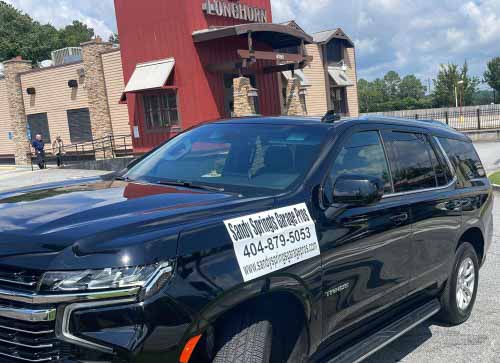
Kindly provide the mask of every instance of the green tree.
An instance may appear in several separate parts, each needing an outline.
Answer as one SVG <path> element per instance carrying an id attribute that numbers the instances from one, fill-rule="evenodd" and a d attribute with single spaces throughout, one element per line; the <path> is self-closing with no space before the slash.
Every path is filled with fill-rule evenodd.
<path id="1" fill-rule="evenodd" d="M 94 30 L 86 25 L 79 21 L 75 20 L 71 25 L 68 25 L 64 28 L 60 30 L 61 41 L 64 45 L 64 47 L 79 47 L 81 43 L 91 40 L 94 36 Z"/>
<path id="2" fill-rule="evenodd" d="M 425 97 L 426 87 L 422 85 L 421 81 L 413 75 L 406 75 L 401 81 L 399 88 L 399 97 L 403 99 L 408 99 L 408 98 L 417 100 Z"/>
<path id="3" fill-rule="evenodd" d="M 500 93 L 500 57 L 496 57 L 489 61 L 487 65 L 487 69 L 484 74 L 484 79 L 487 84 L 493 89 L 497 92 Z"/>
<path id="4" fill-rule="evenodd" d="M 397 98 L 398 98 L 399 92 L 399 88 L 401 83 L 401 79 L 398 73 L 394 71 L 389 71 L 384 77 L 383 81 L 384 83 L 384 95 L 390 100 Z"/>
<path id="5" fill-rule="evenodd" d="M 37 62 L 45 59 L 49 59 L 51 55 L 51 51 L 70 46 L 79 46 L 82 42 L 90 40 L 94 35 L 94 30 L 77 20 L 63 29 L 59 30 L 49 24 L 42 25 L 38 22 L 33 20 L 30 16 L 18 10 L 4 1 L 0 0 L 0 62 L 18 56 Z"/>
<path id="6" fill-rule="evenodd" d="M 459 101 L 462 100 L 462 105 L 466 106 L 472 104 L 473 100 L 473 96 L 479 85 L 479 79 L 476 77 L 470 77 L 468 73 L 468 65 L 466 61 L 460 69 L 458 65 L 454 64 L 441 65 L 441 67 L 437 77 L 434 81 L 435 87 L 433 96 L 434 98 L 434 103 L 436 107 L 454 107 L 456 103 L 456 95 Z"/>
<path id="7" fill-rule="evenodd" d="M 119 39 L 119 35 L 118 33 L 114 33 L 109 36 L 108 42 L 115 44 L 119 44 L 120 43 Z"/>

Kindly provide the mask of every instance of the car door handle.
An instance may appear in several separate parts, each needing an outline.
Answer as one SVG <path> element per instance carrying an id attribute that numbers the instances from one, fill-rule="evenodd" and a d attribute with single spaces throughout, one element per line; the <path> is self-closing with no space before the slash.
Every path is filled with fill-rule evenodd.
<path id="1" fill-rule="evenodd" d="M 398 225 L 405 223 L 407 220 L 408 222 L 409 216 L 407 212 L 392 216 L 391 215 L 390 219 L 392 222 Z"/>

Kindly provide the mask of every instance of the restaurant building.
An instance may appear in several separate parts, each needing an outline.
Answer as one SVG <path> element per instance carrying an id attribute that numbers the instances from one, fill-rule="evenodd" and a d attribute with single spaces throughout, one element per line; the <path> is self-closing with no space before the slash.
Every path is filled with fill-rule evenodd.
<path id="1" fill-rule="evenodd" d="M 322 116 L 329 110 L 334 109 L 343 116 L 354 117 L 358 115 L 357 81 L 354 44 L 340 28 L 309 35 L 294 21 L 279 24 L 273 23 L 270 0 L 214 1 L 210 0 L 114 0 L 120 38 L 120 49 L 97 39 L 82 45 L 81 59 L 73 60 L 69 63 L 41 69 L 31 69 L 31 62 L 18 59 L 4 62 L 4 78 L 0 78 L 0 127 L 0 154 L 0 158 L 14 155 L 18 163 L 26 162 L 25 153 L 29 151 L 27 137 L 42 132 L 47 140 L 60 134 L 67 143 L 85 142 L 112 135 L 129 135 L 135 153 L 143 153 L 184 130 L 203 122 L 229 117 L 294 115 L 301 116 Z"/>

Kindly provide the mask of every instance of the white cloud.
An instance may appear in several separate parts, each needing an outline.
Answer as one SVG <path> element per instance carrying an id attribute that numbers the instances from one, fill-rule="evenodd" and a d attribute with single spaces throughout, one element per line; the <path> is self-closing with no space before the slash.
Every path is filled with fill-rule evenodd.
<path id="1" fill-rule="evenodd" d="M 378 49 L 377 46 L 378 41 L 374 38 L 366 38 L 362 39 L 359 39 L 354 41 L 356 45 L 356 47 L 360 56 L 364 56 L 376 53 Z"/>
<path id="2" fill-rule="evenodd" d="M 28 14 L 33 18 L 41 23 L 49 23 L 59 28 L 63 27 L 69 24 L 74 20 L 78 20 L 90 27 L 94 28 L 95 33 L 106 39 L 113 33 L 115 27 L 114 12 L 114 8 L 112 0 L 87 0 L 83 2 L 74 0 L 44 0 L 42 5 L 41 1 L 23 0 L 4 0 L 8 3 Z"/>
<path id="3" fill-rule="evenodd" d="M 473 74 L 481 76 L 484 71 L 486 62 L 494 56 L 500 56 L 500 0 L 295 0 L 271 0 L 274 22 L 296 19 L 300 26 L 310 33 L 327 29 L 342 27 L 351 38 L 356 40 L 359 75 L 370 79 L 383 76 L 388 70 L 396 70 L 402 75 L 413 73 L 425 78 L 434 78 L 441 63 L 455 63 L 462 64 L 467 59 Z M 6 0 L 10 3 L 28 13 L 43 23 L 49 22 L 56 26 L 61 27 L 77 19 L 94 28 L 98 34 L 105 38 L 116 29 L 113 0 Z"/>

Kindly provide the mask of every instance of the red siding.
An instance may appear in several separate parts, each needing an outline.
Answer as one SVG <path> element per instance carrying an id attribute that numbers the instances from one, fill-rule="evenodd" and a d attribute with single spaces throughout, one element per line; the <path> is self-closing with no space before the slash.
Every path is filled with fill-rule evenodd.
<path id="1" fill-rule="evenodd" d="M 206 16 L 202 9 L 203 0 L 115 0 L 115 6 L 120 39 L 125 83 L 129 80 L 137 63 L 172 57 L 177 61 L 171 84 L 178 87 L 178 106 L 182 129 L 186 129 L 202 122 L 224 118 L 224 99 L 223 74 L 209 73 L 203 66 L 212 63 L 224 63 L 237 58 L 236 49 L 246 47 L 246 41 L 242 39 L 230 39 L 214 41 L 195 45 L 192 38 L 193 31 L 207 28 L 211 25 L 233 25 L 241 21 L 213 16 Z M 133 140 L 136 153 L 146 151 L 170 137 L 169 133 L 148 132 L 144 129 L 140 101 L 140 97 L 129 95 L 128 100 L 129 115 L 131 125 L 138 125 L 141 138 Z M 280 111 L 279 93 L 277 75 L 258 73 L 257 78 L 261 114 L 267 115 L 278 115 Z M 270 0 L 243 0 L 245 4 L 267 9 L 268 21 L 272 21 Z M 256 49 L 266 49 L 266 45 L 256 44 Z M 255 66 L 259 68 L 265 64 L 260 62 Z"/>

